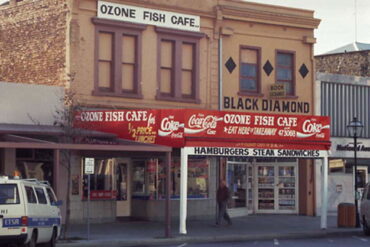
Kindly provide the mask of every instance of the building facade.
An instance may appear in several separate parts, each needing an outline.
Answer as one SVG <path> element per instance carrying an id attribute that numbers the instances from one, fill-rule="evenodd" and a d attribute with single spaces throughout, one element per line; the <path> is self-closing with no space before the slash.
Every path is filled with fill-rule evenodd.
<path id="1" fill-rule="evenodd" d="M 0 58 L 0 80 L 64 86 L 73 92 L 80 108 L 87 111 L 103 111 L 143 109 L 143 111 L 159 109 L 189 109 L 200 112 L 213 110 L 251 114 L 286 116 L 292 115 L 304 117 L 315 114 L 314 89 L 313 30 L 318 27 L 319 21 L 313 17 L 313 11 L 258 4 L 235 0 L 173 1 L 158 0 L 84 1 L 71 1 L 45 0 L 34 2 L 26 0 L 1 6 L 1 52 L 5 55 Z M 288 213 L 308 215 L 316 215 L 315 169 L 312 155 L 306 159 L 292 155 L 282 158 L 268 156 L 264 151 L 253 156 L 240 155 L 235 157 L 206 155 L 190 156 L 188 163 L 188 185 L 187 189 L 188 213 L 189 218 L 213 217 L 216 211 L 215 194 L 219 179 L 226 179 L 233 193 L 233 199 L 230 203 L 233 215 L 246 215 L 250 213 Z M 83 173 L 84 158 L 94 157 L 97 165 L 91 184 L 95 221 L 114 220 L 118 217 L 144 218 L 154 220 L 163 219 L 164 205 L 163 169 L 164 157 L 155 157 L 149 153 L 137 155 L 123 155 L 118 153 L 76 152 L 72 174 L 72 220 L 82 222 L 87 215 L 84 208 L 87 190 L 87 178 Z M 181 190 L 181 148 L 174 147 L 172 154 L 172 216 L 178 218 Z M 153 139 L 148 128 L 135 129 L 136 141 L 152 143 Z M 145 117 L 137 111 L 132 111 L 131 119 L 139 121 Z M 99 118 L 98 114 L 85 116 L 89 119 Z M 118 119 L 123 116 L 111 114 L 111 118 Z"/>
<path id="2" fill-rule="evenodd" d="M 369 125 L 370 117 L 369 105 L 370 81 L 368 64 L 370 57 L 368 49 L 360 50 L 348 50 L 352 47 L 369 47 L 364 44 L 357 45 L 354 43 L 343 48 L 321 55 L 315 57 L 317 74 L 316 73 L 317 101 L 321 106 L 316 108 L 318 115 L 330 116 L 331 120 L 331 138 L 332 144 L 329 159 L 329 192 L 328 201 L 329 212 L 336 213 L 339 203 L 346 202 L 353 203 L 355 198 L 354 191 L 354 141 L 347 127 L 355 116 L 364 126 L 358 140 L 357 152 L 358 178 L 358 187 L 361 192 L 365 184 L 369 181 L 368 177 L 370 160 L 369 151 L 369 136 L 370 132 Z"/>

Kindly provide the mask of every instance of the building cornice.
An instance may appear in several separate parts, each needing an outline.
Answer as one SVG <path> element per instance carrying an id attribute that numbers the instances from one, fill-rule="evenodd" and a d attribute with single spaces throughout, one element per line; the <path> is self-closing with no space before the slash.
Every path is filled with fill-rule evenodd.
<path id="1" fill-rule="evenodd" d="M 268 5 L 262 7 L 262 5 L 257 5 L 258 9 L 254 5 L 246 4 L 244 6 L 220 5 L 220 8 L 223 14 L 223 18 L 226 19 L 244 21 L 255 23 L 269 24 L 286 26 L 291 27 L 304 28 L 313 29 L 317 28 L 321 20 L 310 17 L 307 13 L 313 14 L 313 12 L 300 10 L 299 11 L 303 11 L 301 15 L 289 13 L 293 9 L 289 9 L 290 11 L 283 11 L 287 8 L 273 7 Z M 281 11 L 277 11 L 278 8 Z M 298 9 L 294 9 L 296 12 Z"/>

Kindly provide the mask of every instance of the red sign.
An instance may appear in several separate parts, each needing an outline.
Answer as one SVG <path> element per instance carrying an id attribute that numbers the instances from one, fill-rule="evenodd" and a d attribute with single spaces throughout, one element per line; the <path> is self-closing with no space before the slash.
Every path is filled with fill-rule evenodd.
<path id="1" fill-rule="evenodd" d="M 209 141 L 238 143 L 281 143 L 288 142 L 302 144 L 313 142 L 319 142 L 326 145 L 330 142 L 330 117 L 318 116 L 292 115 L 281 115 L 237 112 L 217 111 L 204 111 L 192 109 L 164 109 L 162 110 L 127 110 L 105 111 L 87 111 L 79 112 L 76 116 L 76 127 L 80 127 L 95 130 L 117 134 L 121 138 L 128 139 L 140 142 L 160 144 L 175 147 L 182 147 L 187 146 L 186 143 L 193 143 L 197 140 L 205 142 Z"/>

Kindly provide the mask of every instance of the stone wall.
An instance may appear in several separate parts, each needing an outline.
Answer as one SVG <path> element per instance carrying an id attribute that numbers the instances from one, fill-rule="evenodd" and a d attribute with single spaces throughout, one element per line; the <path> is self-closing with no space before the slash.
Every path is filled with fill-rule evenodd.
<path id="1" fill-rule="evenodd" d="M 365 76 L 370 77 L 370 51 L 360 51 L 358 52 L 352 52 L 339 54 L 327 55 L 316 56 L 315 58 L 316 68 L 316 72 L 322 72 L 327 73 L 348 75 L 359 76 Z"/>
<path id="2" fill-rule="evenodd" d="M 63 86 L 65 85 L 66 47 L 67 14 L 67 5 L 65 0 L 42 0 L 36 1 L 26 0 L 16 3 L 12 3 L 9 5 L 0 6 L 0 81 L 17 82 Z"/>

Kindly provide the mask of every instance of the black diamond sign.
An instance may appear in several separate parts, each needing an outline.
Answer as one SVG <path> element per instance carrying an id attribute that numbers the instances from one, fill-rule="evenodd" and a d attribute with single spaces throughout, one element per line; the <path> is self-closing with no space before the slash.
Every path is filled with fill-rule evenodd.
<path id="1" fill-rule="evenodd" d="M 264 70 L 267 75 L 269 76 L 273 70 L 274 69 L 268 59 L 267 61 L 263 67 Z"/>
<path id="2" fill-rule="evenodd" d="M 236 65 L 233 59 L 230 57 L 225 64 L 226 67 L 230 74 L 231 73 L 233 72 L 233 71 L 236 67 Z"/>
<path id="3" fill-rule="evenodd" d="M 305 64 L 302 64 L 302 65 L 299 70 L 299 72 L 304 79 L 306 76 L 309 72 L 309 71 Z"/>

